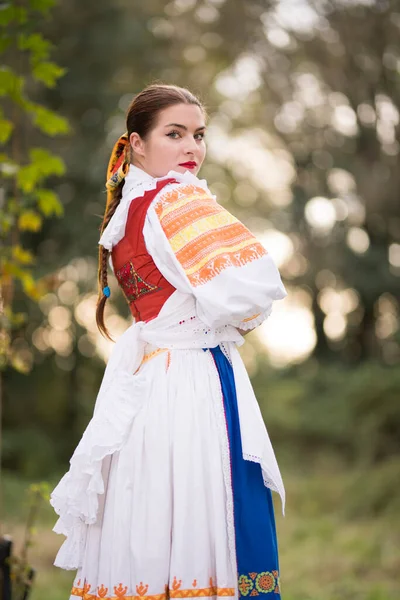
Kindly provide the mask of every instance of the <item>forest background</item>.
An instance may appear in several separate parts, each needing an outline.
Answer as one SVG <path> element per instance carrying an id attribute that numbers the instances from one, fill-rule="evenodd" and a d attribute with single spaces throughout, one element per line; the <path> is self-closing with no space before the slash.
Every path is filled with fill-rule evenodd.
<path id="1" fill-rule="evenodd" d="M 110 347 L 95 328 L 97 242 L 105 200 L 104 181 L 107 161 L 114 142 L 125 129 L 124 116 L 128 103 L 146 84 L 157 81 L 187 86 L 202 97 L 209 111 L 208 156 L 201 172 L 220 202 L 254 231 L 276 260 L 289 293 L 261 328 L 247 336 L 243 352 L 281 467 L 289 496 L 285 519 L 276 505 L 284 600 L 393 600 L 400 597 L 400 534 L 398 528 L 400 508 L 400 344 L 399 321 L 400 282 L 399 121 L 400 99 L 400 12 L 397 0 L 113 0 L 71 0 L 53 5 L 51 0 L 0 2 L 0 44 L 1 148 L 0 163 L 1 285 L 2 533 L 10 533 L 20 545 L 28 508 L 24 491 L 32 481 L 47 480 L 51 488 L 68 468 L 68 461 L 90 417 Z M 56 519 L 47 503 L 42 505 L 30 560 L 38 571 L 31 599 L 58 600 L 68 597 L 73 575 L 51 566 L 62 539 L 50 530 Z M 107 321 L 115 336 L 129 323 L 128 308 L 112 280 L 112 296 Z M 54 45 L 43 47 L 35 34 Z M 17 93 L 29 93 L 30 101 L 21 100 Z"/>

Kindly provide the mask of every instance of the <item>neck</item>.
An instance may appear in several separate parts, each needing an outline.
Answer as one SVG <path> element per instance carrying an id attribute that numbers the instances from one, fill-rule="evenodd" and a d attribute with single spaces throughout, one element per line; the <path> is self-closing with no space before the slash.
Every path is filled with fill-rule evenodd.
<path id="1" fill-rule="evenodd" d="M 155 177 L 150 173 L 149 173 L 143 165 L 137 162 L 132 162 L 131 165 L 132 166 L 138 169 L 139 169 L 148 175 L 148 176 L 153 177 Z"/>

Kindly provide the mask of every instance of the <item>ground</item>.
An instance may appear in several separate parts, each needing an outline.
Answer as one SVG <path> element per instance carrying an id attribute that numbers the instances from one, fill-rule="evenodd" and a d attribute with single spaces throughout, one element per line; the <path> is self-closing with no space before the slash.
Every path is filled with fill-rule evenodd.
<path id="1" fill-rule="evenodd" d="M 280 551 L 282 600 L 394 600 L 400 597 L 400 586 L 398 576 L 400 569 L 400 536 L 395 515 L 366 516 L 352 515 L 347 508 L 346 494 L 352 473 L 315 473 L 309 474 L 285 474 L 285 478 L 288 498 L 285 518 L 281 514 L 279 498 L 275 498 L 276 518 Z M 38 572 L 30 600 L 67 600 L 75 572 L 67 572 L 54 567 L 52 563 L 63 538 L 53 533 L 51 529 L 56 519 L 50 506 L 44 503 L 40 512 L 34 544 L 30 550 L 31 561 Z M 3 480 L 3 532 L 13 535 L 17 552 L 21 546 L 27 509 L 24 491 L 30 483 L 5 473 Z"/>

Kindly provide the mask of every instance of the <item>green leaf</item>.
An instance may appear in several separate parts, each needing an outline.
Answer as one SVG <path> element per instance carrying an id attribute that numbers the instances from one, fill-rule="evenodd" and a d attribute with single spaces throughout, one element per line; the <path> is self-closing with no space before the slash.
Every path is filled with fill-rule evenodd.
<path id="1" fill-rule="evenodd" d="M 21 213 L 18 220 L 18 228 L 22 231 L 29 231 L 36 232 L 40 230 L 42 225 L 42 217 L 36 212 L 32 210 L 26 210 Z"/>
<path id="2" fill-rule="evenodd" d="M 27 22 L 28 18 L 28 14 L 26 9 L 22 7 L 14 7 L 14 17 L 18 24 L 24 24 Z"/>
<path id="3" fill-rule="evenodd" d="M 42 13 L 43 14 L 44 14 L 48 13 L 51 8 L 56 4 L 55 0 L 29 0 L 29 4 L 32 9 Z"/>
<path id="4" fill-rule="evenodd" d="M 38 199 L 38 207 L 44 216 L 49 217 L 53 215 L 58 216 L 62 216 L 63 212 L 63 207 L 60 201 L 58 196 L 52 191 L 48 189 L 38 189 L 35 194 Z"/>
<path id="5" fill-rule="evenodd" d="M 54 175 L 62 176 L 65 172 L 65 164 L 61 158 L 42 148 L 32 148 L 29 153 L 30 158 L 32 162 L 40 167 L 42 171 L 45 176 Z"/>
<path id="6" fill-rule="evenodd" d="M 1 33 L 0 42 L 0 54 L 4 52 L 10 45 L 12 41 L 12 40 L 11 36 L 6 34 L 3 32 Z M 1 10 L 0 12 L 0 18 L 1 16 Z M 0 26 L 1 28 L 1 24 Z"/>
<path id="7" fill-rule="evenodd" d="M 32 74 L 35 79 L 44 83 L 47 87 L 51 88 L 56 85 L 58 79 L 66 73 L 66 69 L 59 67 L 56 63 L 52 62 L 40 62 L 34 66 L 32 70 Z"/>
<path id="8" fill-rule="evenodd" d="M 35 62 L 46 60 L 48 57 L 53 45 L 47 40 L 39 33 L 27 34 L 22 33 L 18 35 L 17 42 L 17 48 L 23 51 L 29 50 L 32 56 L 32 60 Z"/>
<path id="9" fill-rule="evenodd" d="M 15 218 L 11 215 L 7 214 L 2 211 L 0 211 L 0 232 L 3 236 L 7 234 L 11 229 L 15 221 Z"/>
<path id="10" fill-rule="evenodd" d="M 69 126 L 68 122 L 65 118 L 58 115 L 54 112 L 40 105 L 32 103 L 26 104 L 26 109 L 33 114 L 33 123 L 43 132 L 48 135 L 53 136 L 66 133 L 69 131 Z"/>
<path id="11" fill-rule="evenodd" d="M 11 134 L 14 127 L 13 123 L 11 121 L 4 119 L 0 119 L 0 144 L 5 144 L 9 139 Z"/>
<path id="12" fill-rule="evenodd" d="M 13 6 L 11 2 L 0 6 L 0 26 L 7 27 L 13 20 L 20 24 L 26 23 L 28 15 L 26 9 L 22 7 L 17 6 Z"/>
<path id="13" fill-rule="evenodd" d="M 10 68 L 4 66 L 0 68 L 0 96 L 4 96 L 8 95 L 15 99 L 19 99 L 22 93 L 24 81 L 22 77 L 17 76 Z"/>
<path id="14" fill-rule="evenodd" d="M 15 8 L 9 3 L 0 6 L 0 26 L 7 26 L 14 18 Z"/>
<path id="15" fill-rule="evenodd" d="M 7 212 L 11 215 L 16 215 L 20 213 L 21 207 L 19 203 L 15 197 L 11 197 L 8 199 L 7 206 Z"/>
<path id="16" fill-rule="evenodd" d="M 64 174 L 65 170 L 65 166 L 63 160 L 42 148 L 32 148 L 29 153 L 29 155 L 32 163 L 22 166 L 19 170 L 16 176 L 17 185 L 23 192 L 28 193 L 32 192 L 39 183 L 49 176 L 53 175 L 60 176 Z"/>
<path id="17" fill-rule="evenodd" d="M 43 177 L 41 172 L 34 164 L 30 164 L 24 166 L 20 168 L 16 175 L 17 185 L 19 189 L 26 193 L 31 193 L 37 184 Z"/>

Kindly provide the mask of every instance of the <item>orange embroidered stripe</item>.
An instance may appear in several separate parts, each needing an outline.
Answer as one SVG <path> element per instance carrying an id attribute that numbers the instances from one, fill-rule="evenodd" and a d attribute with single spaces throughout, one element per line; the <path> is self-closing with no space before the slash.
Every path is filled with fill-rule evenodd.
<path id="1" fill-rule="evenodd" d="M 209 196 L 196 194 L 191 196 L 190 198 L 187 197 L 176 202 L 170 206 L 170 211 L 165 215 L 165 210 L 162 216 L 158 215 L 159 219 L 162 220 L 166 227 L 171 227 L 174 223 L 177 215 L 183 218 L 189 213 L 193 211 L 199 213 L 209 212 L 211 213 L 224 211 L 223 207 L 217 203 L 214 199 Z"/>
<path id="2" fill-rule="evenodd" d="M 147 596 L 139 595 L 135 595 L 131 596 L 123 595 L 106 596 L 87 593 L 83 593 L 83 590 L 79 588 L 72 588 L 71 595 L 80 597 L 83 600 L 139 600 L 144 597 L 148 600 L 166 600 L 167 597 L 165 593 L 156 595 L 145 595 Z"/>
<path id="3" fill-rule="evenodd" d="M 192 224 L 203 218 L 226 213 L 234 220 L 237 221 L 237 219 L 231 215 L 215 202 L 210 200 L 200 200 L 197 198 L 191 202 L 188 202 L 178 210 L 174 210 L 169 216 L 160 220 L 166 234 L 169 238 L 174 236 L 179 231 L 187 226 Z"/>
<path id="4" fill-rule="evenodd" d="M 157 349 L 144 356 L 141 364 L 147 362 L 159 354 L 167 351 L 167 348 L 157 348 Z"/>
<path id="5" fill-rule="evenodd" d="M 188 202 L 192 202 L 197 199 L 203 201 L 205 200 L 210 201 L 216 201 L 203 190 L 204 189 L 188 185 L 189 186 L 181 186 L 171 191 L 166 191 L 159 200 L 155 208 L 160 219 L 167 218 L 169 214 L 178 208 L 185 206 Z"/>
<path id="6" fill-rule="evenodd" d="M 220 588 L 213 586 L 214 587 L 195 589 L 169 589 L 168 594 L 164 593 L 156 595 L 150 595 L 144 594 L 127 596 L 117 588 L 118 595 L 106 595 L 109 589 L 101 586 L 98 594 L 92 594 L 88 592 L 84 592 L 84 588 L 73 587 L 71 593 L 72 596 L 76 596 L 82 598 L 82 600 L 139 600 L 143 598 L 146 600 L 165 600 L 168 598 L 192 598 L 216 596 L 219 597 L 227 597 L 234 596 L 235 592 L 234 588 Z"/>
<path id="7" fill-rule="evenodd" d="M 139 366 L 135 372 L 134 374 L 136 374 L 138 372 L 142 365 L 161 353 L 162 353 L 167 351 L 167 348 L 159 348 L 155 350 L 144 356 Z"/>
<path id="8" fill-rule="evenodd" d="M 208 245 L 204 245 L 200 239 L 196 247 L 196 253 L 191 254 L 183 249 L 177 254 L 177 258 L 185 269 L 190 269 L 196 265 L 200 266 L 205 259 L 209 260 L 216 254 L 224 254 L 227 252 L 232 252 L 235 248 L 239 249 L 250 244 L 254 245 L 254 240 L 249 240 L 243 239 L 243 236 L 236 236 L 226 241 L 219 239 L 209 239 Z M 262 254 L 261 248 L 260 250 L 260 257 Z"/>
<path id="9" fill-rule="evenodd" d="M 253 258 L 255 258 L 254 251 L 257 251 L 257 257 L 263 256 L 259 250 L 257 245 L 251 240 L 246 240 L 230 247 L 226 245 L 220 247 L 206 255 L 203 259 L 197 261 L 191 267 L 182 263 L 188 276 L 192 274 L 219 256 L 223 257 L 232 256 L 232 265 L 239 266 L 246 263 L 239 258 L 235 258 L 237 253 L 244 256 L 245 251 L 247 247 L 253 248 Z M 194 258 L 190 259 L 194 262 Z"/>
<path id="10" fill-rule="evenodd" d="M 207 261 L 202 268 L 197 270 L 187 277 L 193 287 L 207 283 L 209 281 L 230 266 L 239 267 L 258 259 L 260 255 L 256 246 L 251 246 L 243 249 L 240 253 L 236 252 L 226 253 L 221 256 L 217 256 L 213 259 Z"/>
<path id="11" fill-rule="evenodd" d="M 197 589 L 171 590 L 169 590 L 169 598 L 183 598 L 204 597 L 213 596 L 226 597 L 235 595 L 235 590 L 232 588 L 218 588 L 214 586 L 209 588 Z"/>
<path id="12" fill-rule="evenodd" d="M 246 236 L 240 228 L 229 227 L 218 231 L 214 236 L 212 233 L 202 235 L 198 239 L 187 245 L 175 254 L 185 270 L 193 267 L 196 265 L 201 266 L 205 259 L 210 259 L 217 253 L 223 254 L 227 251 L 239 250 L 249 245 L 257 245 L 259 256 L 266 254 L 265 248 L 252 236 Z"/>
<path id="13" fill-rule="evenodd" d="M 164 193 L 156 205 L 155 210 L 165 234 L 177 258 L 193 286 L 204 284 L 223 270 L 231 266 L 238 267 L 261 257 L 267 253 L 265 249 L 245 226 L 221 206 L 201 188 L 184 184 Z"/>
<path id="14" fill-rule="evenodd" d="M 262 313 L 258 313 L 254 315 L 245 319 L 243 319 L 243 322 L 247 322 L 252 320 L 259 316 Z"/>
<path id="15" fill-rule="evenodd" d="M 173 236 L 169 238 L 170 244 L 174 252 L 177 252 L 189 242 L 196 239 L 205 234 L 212 235 L 214 231 L 221 230 L 225 230 L 229 227 L 240 227 L 241 231 L 244 228 L 238 223 L 236 219 L 228 217 L 222 214 L 213 215 L 201 218 L 182 229 Z"/>
<path id="16" fill-rule="evenodd" d="M 209 196 L 201 196 L 197 194 L 177 201 L 172 205 L 169 208 L 168 212 L 163 211 L 162 215 L 158 215 L 159 220 L 163 222 L 169 233 L 173 233 L 177 218 L 183 222 L 190 217 L 190 212 L 194 212 L 196 214 L 203 214 L 207 213 L 211 214 L 223 211 L 224 209 L 214 200 Z"/>
<path id="17" fill-rule="evenodd" d="M 195 198 L 202 199 L 213 200 L 204 189 L 193 185 L 180 185 L 172 190 L 167 190 L 162 194 L 155 207 L 156 214 L 161 221 L 171 212 L 193 200 Z"/>

